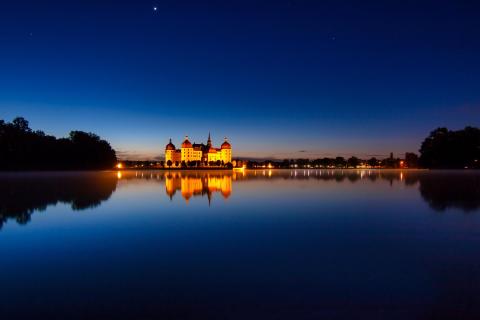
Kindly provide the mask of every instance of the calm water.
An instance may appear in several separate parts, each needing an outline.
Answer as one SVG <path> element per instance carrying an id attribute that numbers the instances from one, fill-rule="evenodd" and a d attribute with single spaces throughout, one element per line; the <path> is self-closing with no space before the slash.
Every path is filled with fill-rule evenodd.
<path id="1" fill-rule="evenodd" d="M 0 319 L 357 319 L 480 319 L 480 172 L 372 171 L 260 170 L 242 173 L 222 172 L 173 172 L 153 171 L 129 172 L 0 174 Z"/>

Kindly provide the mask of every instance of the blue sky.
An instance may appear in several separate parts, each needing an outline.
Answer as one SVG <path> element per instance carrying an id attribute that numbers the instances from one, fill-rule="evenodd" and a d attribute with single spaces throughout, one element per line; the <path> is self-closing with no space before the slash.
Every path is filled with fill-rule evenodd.
<path id="1" fill-rule="evenodd" d="M 72 129 L 92 131 L 108 140 L 121 156 L 133 158 L 153 158 L 162 154 L 169 137 L 178 145 L 186 134 L 198 142 L 205 139 L 210 130 L 217 145 L 228 135 L 234 147 L 234 156 L 287 158 L 350 155 L 366 156 L 417 151 L 422 139 L 438 125 L 456 129 L 469 125 L 480 126 L 480 21 L 478 17 L 480 5 L 469 1 L 192 1 L 171 0 L 167 1 L 12 1 L 2 4 L 0 18 L 0 119 L 10 120 L 19 115 L 26 117 L 34 128 L 63 137 Z"/>

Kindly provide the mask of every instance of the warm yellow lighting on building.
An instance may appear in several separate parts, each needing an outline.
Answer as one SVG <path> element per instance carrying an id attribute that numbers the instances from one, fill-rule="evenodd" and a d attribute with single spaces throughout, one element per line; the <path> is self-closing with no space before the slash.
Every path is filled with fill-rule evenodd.
<path id="1" fill-rule="evenodd" d="M 121 163 L 119 163 L 115 166 L 119 169 L 122 169 L 123 168 L 123 164 Z"/>
<path id="2" fill-rule="evenodd" d="M 226 137 L 220 148 L 213 147 L 209 133 L 208 139 L 206 144 L 201 143 L 199 144 L 190 142 L 187 135 L 183 142 L 180 149 L 177 149 L 170 139 L 169 143 L 165 146 L 165 163 L 171 163 L 171 166 L 177 167 L 182 165 L 182 161 L 186 164 L 193 161 L 197 161 L 207 165 L 223 165 L 228 163 L 232 163 L 232 148 Z"/>
<path id="3" fill-rule="evenodd" d="M 268 165 L 269 170 L 270 169 L 272 168 L 272 164 L 270 162 Z"/>

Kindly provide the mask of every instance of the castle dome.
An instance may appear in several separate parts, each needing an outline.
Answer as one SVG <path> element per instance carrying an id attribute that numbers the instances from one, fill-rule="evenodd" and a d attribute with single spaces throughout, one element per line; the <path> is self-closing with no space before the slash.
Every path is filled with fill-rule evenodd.
<path id="1" fill-rule="evenodd" d="M 191 148 L 193 147 L 191 143 L 188 139 L 188 136 L 186 136 L 185 139 L 182 144 L 182 148 Z"/>
<path id="2" fill-rule="evenodd" d="M 230 144 L 227 140 L 227 138 L 224 139 L 226 140 L 222 143 L 221 148 L 222 149 L 231 149 L 231 145 Z"/>
<path id="3" fill-rule="evenodd" d="M 176 149 L 174 144 L 172 143 L 171 139 L 170 139 L 168 144 L 166 145 L 165 150 L 174 150 Z"/>

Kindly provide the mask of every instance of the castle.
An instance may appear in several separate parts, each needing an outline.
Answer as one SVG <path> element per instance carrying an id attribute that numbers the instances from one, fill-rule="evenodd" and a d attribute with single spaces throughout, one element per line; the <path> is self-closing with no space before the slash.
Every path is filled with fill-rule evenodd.
<path id="1" fill-rule="evenodd" d="M 188 140 L 188 136 L 185 137 L 180 149 L 177 149 L 170 139 L 169 143 L 165 146 L 165 164 L 170 167 L 171 166 L 177 167 L 183 164 L 187 165 L 193 161 L 198 161 L 198 164 L 216 166 L 231 163 L 232 159 L 232 148 L 226 137 L 220 148 L 219 149 L 212 146 L 211 138 L 209 133 L 207 144 L 200 144 L 192 143 Z"/>

